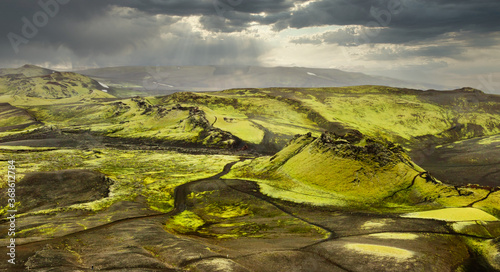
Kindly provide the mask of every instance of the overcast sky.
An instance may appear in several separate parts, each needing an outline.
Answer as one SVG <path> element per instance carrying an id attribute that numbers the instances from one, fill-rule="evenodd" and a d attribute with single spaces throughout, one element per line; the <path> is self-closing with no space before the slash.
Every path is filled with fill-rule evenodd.
<path id="1" fill-rule="evenodd" d="M 28 63 L 58 69 L 74 69 L 129 65 L 234 65 L 291 66 L 333 68 L 452 86 L 469 86 L 492 92 L 500 91 L 500 0 L 340 0 L 158 0 L 1 0 L 0 5 L 0 67 L 16 67 Z"/>

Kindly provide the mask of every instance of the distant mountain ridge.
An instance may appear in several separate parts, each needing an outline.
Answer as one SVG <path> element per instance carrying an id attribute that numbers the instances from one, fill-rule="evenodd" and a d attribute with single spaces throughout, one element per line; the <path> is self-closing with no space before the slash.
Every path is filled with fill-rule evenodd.
<path id="1" fill-rule="evenodd" d="M 336 69 L 327 69 L 296 67 L 276 67 L 236 66 L 128 66 L 124 67 L 113 67 L 82 70 L 77 72 L 92 77 L 113 87 L 133 89 L 140 95 L 154 95 L 169 94 L 180 91 L 213 91 L 236 88 L 296 87 L 303 88 L 356 86 L 361 85 L 378 85 L 422 89 L 442 89 L 446 87 L 429 84 L 410 82 L 391 78 L 372 76 L 361 73 L 349 72 Z"/>
<path id="2" fill-rule="evenodd" d="M 28 77 L 41 76 L 50 74 L 56 71 L 54 70 L 53 70 L 33 65 L 27 64 L 23 66 L 18 68 L 1 68 L 0 71 L 0 77 L 3 76 L 9 76 Z"/>

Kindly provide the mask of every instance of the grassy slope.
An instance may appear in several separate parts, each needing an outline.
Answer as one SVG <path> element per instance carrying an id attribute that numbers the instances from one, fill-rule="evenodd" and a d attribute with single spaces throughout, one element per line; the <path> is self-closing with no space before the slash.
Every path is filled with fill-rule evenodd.
<path id="1" fill-rule="evenodd" d="M 204 117 L 210 126 L 229 132 L 248 143 L 259 144 L 264 140 L 266 130 L 268 135 L 267 141 L 284 145 L 293 135 L 306 131 L 319 131 L 318 127 L 301 112 L 296 112 L 293 106 L 268 96 L 263 95 L 242 99 L 204 94 L 184 93 L 179 93 L 172 96 L 124 99 L 109 102 L 77 104 L 24 106 L 39 120 L 43 120 L 46 125 L 62 128 L 69 127 L 75 129 L 88 129 L 111 136 L 132 138 L 143 137 L 190 142 L 197 141 L 202 128 L 194 125 L 189 120 L 189 108 L 197 107 L 204 112 Z M 173 109 L 180 102 L 184 109 Z"/>

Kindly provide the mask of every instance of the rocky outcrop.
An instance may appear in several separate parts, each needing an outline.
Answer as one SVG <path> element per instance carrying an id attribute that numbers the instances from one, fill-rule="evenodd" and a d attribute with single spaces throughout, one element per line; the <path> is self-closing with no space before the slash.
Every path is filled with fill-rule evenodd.
<path id="1" fill-rule="evenodd" d="M 198 143 L 202 143 L 203 145 L 212 147 L 231 148 L 235 148 L 239 146 L 242 142 L 239 138 L 226 131 L 212 126 L 212 124 L 208 121 L 206 117 L 205 112 L 197 107 L 191 107 L 185 108 L 181 107 L 177 107 L 177 109 L 184 110 L 189 110 L 189 117 L 181 122 L 185 123 L 184 124 L 186 130 L 190 131 L 199 130 L 198 136 L 196 140 Z"/>
<path id="2" fill-rule="evenodd" d="M 345 133 L 339 134 L 332 132 L 323 132 L 319 138 L 312 137 L 311 133 L 304 135 L 296 135 L 291 142 L 300 138 L 303 137 L 314 139 L 313 144 L 322 152 L 332 152 L 337 156 L 344 158 L 350 158 L 358 161 L 362 161 L 368 163 L 375 163 L 382 167 L 390 164 L 394 164 L 403 161 L 409 161 L 403 154 L 404 152 L 402 147 L 391 142 L 382 142 L 365 136 L 357 130 L 349 130 Z"/>

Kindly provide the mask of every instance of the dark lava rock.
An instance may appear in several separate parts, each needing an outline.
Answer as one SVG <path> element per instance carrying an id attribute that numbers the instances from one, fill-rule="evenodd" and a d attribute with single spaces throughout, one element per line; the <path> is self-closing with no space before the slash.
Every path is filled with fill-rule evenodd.
<path id="1" fill-rule="evenodd" d="M 67 206 L 80 203 L 91 202 L 108 196 L 111 180 L 100 173 L 84 170 L 65 170 L 63 171 L 27 173 L 24 178 L 17 183 L 16 190 L 16 195 L 21 205 L 18 209 L 20 213 L 32 210 L 40 210 Z M 2 203 L 7 203 L 7 194 L 0 196 Z"/>
<path id="2" fill-rule="evenodd" d="M 343 134 L 337 134 L 333 132 L 326 132 L 321 135 L 318 141 L 318 144 L 322 145 L 329 149 L 333 150 L 338 156 L 345 157 L 349 157 L 358 160 L 374 162 L 381 166 L 383 166 L 397 162 L 403 158 L 398 155 L 404 152 L 401 147 L 393 143 L 383 143 L 364 136 L 358 130 L 351 130 Z M 366 145 L 359 144 L 365 139 Z M 297 139 L 301 136 L 297 136 L 293 139 Z"/>

